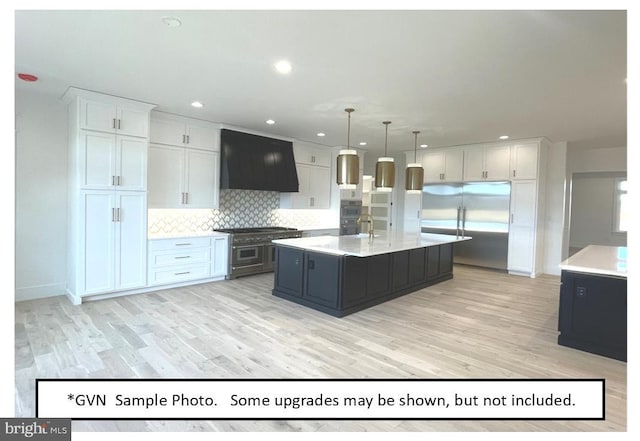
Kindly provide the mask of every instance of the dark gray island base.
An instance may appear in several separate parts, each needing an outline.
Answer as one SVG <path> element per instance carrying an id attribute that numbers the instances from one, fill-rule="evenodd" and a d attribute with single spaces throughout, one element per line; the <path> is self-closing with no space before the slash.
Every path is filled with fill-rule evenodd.
<path id="1" fill-rule="evenodd" d="M 349 255 L 339 255 L 308 250 L 276 244 L 276 257 L 273 295 L 337 317 L 342 317 L 449 279 L 453 278 L 453 243 L 438 245 L 360 257 Z"/>
<path id="2" fill-rule="evenodd" d="M 562 268 L 558 327 L 559 333 L 558 344 L 623 361 L 627 361 L 627 247 L 618 247 L 590 245 L 561 263 Z"/>

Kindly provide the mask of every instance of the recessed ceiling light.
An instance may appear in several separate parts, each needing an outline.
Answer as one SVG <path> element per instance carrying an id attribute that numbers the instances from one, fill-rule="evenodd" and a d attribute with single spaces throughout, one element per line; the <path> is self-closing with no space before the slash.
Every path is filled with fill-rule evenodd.
<path id="1" fill-rule="evenodd" d="M 426 144 L 421 144 L 420 147 L 422 148 L 426 148 L 429 146 Z"/>
<path id="2" fill-rule="evenodd" d="M 282 60 L 280 61 L 279 61 L 274 65 L 276 70 L 280 73 L 285 74 L 289 74 L 292 70 L 292 66 L 290 62 L 286 60 Z"/>
<path id="3" fill-rule="evenodd" d="M 367 145 L 367 142 L 360 142 L 359 145 L 363 146 Z"/>
<path id="4" fill-rule="evenodd" d="M 201 102 L 197 101 L 195 101 L 191 103 L 191 107 L 192 106 L 196 108 L 202 108 L 204 106 Z"/>
<path id="5" fill-rule="evenodd" d="M 325 135 L 325 133 L 320 132 L 316 134 L 318 135 L 316 136 L 320 137 L 324 137 Z"/>
<path id="6" fill-rule="evenodd" d="M 271 119 L 269 119 L 265 121 L 267 125 L 268 124 L 271 125 L 275 124 L 275 121 Z"/>
<path id="7" fill-rule="evenodd" d="M 162 17 L 162 19 L 163 23 L 169 27 L 177 27 L 181 26 L 181 22 L 178 18 L 165 16 L 166 17 Z"/>
<path id="8" fill-rule="evenodd" d="M 509 136 L 507 135 L 503 135 L 498 138 L 504 140 L 509 139 Z"/>

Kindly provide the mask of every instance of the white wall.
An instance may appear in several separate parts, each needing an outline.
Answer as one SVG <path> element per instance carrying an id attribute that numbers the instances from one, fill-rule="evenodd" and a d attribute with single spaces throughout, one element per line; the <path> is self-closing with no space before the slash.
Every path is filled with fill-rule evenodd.
<path id="1" fill-rule="evenodd" d="M 66 107 L 57 97 L 16 90 L 16 241 L 16 294 L 16 301 L 64 294 L 66 282 L 67 145 L 67 116 Z"/>
<path id="2" fill-rule="evenodd" d="M 570 210 L 571 199 L 570 194 L 572 177 L 574 173 L 605 172 L 627 172 L 627 147 L 588 149 L 573 148 L 568 144 L 567 155 L 566 178 L 568 183 L 565 201 L 565 210 L 563 236 L 562 259 L 566 259 L 568 255 L 570 234 L 571 216 Z"/>
<path id="3" fill-rule="evenodd" d="M 566 166 L 567 142 L 552 143 L 547 152 L 546 170 L 545 221 L 544 229 L 545 233 L 544 242 L 544 255 L 543 272 L 547 274 L 560 275 L 560 270 L 559 265 L 562 260 L 562 246 L 564 215 L 564 208 L 566 189 Z"/>
<path id="4" fill-rule="evenodd" d="M 616 178 L 625 177 L 627 173 L 598 172 L 594 173 L 574 173 L 572 181 L 570 236 L 569 243 L 570 247 L 582 248 L 590 244 L 610 246 L 626 246 L 627 233 L 614 233 L 615 214 Z"/>

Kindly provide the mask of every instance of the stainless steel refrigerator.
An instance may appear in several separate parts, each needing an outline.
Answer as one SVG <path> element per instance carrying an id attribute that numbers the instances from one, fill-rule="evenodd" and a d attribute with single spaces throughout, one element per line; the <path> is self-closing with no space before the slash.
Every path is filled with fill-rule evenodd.
<path id="1" fill-rule="evenodd" d="M 457 243 L 454 247 L 454 262 L 506 270 L 507 265 L 511 186 L 509 182 L 471 182 L 469 183 L 441 184 L 429 184 L 423 186 L 421 226 L 422 232 L 471 236 L 473 240 Z"/>

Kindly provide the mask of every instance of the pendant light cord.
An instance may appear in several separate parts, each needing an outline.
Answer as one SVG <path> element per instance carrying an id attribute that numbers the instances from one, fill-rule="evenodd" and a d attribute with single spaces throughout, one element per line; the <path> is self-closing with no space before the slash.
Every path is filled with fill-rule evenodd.
<path id="1" fill-rule="evenodd" d="M 386 158 L 387 156 L 387 147 L 388 129 L 388 125 L 392 122 L 390 121 L 383 121 L 383 123 L 385 126 L 385 152 L 384 154 Z"/>
<path id="2" fill-rule="evenodd" d="M 417 135 L 421 132 L 417 131 L 413 131 L 414 137 L 414 163 L 417 163 Z"/>

